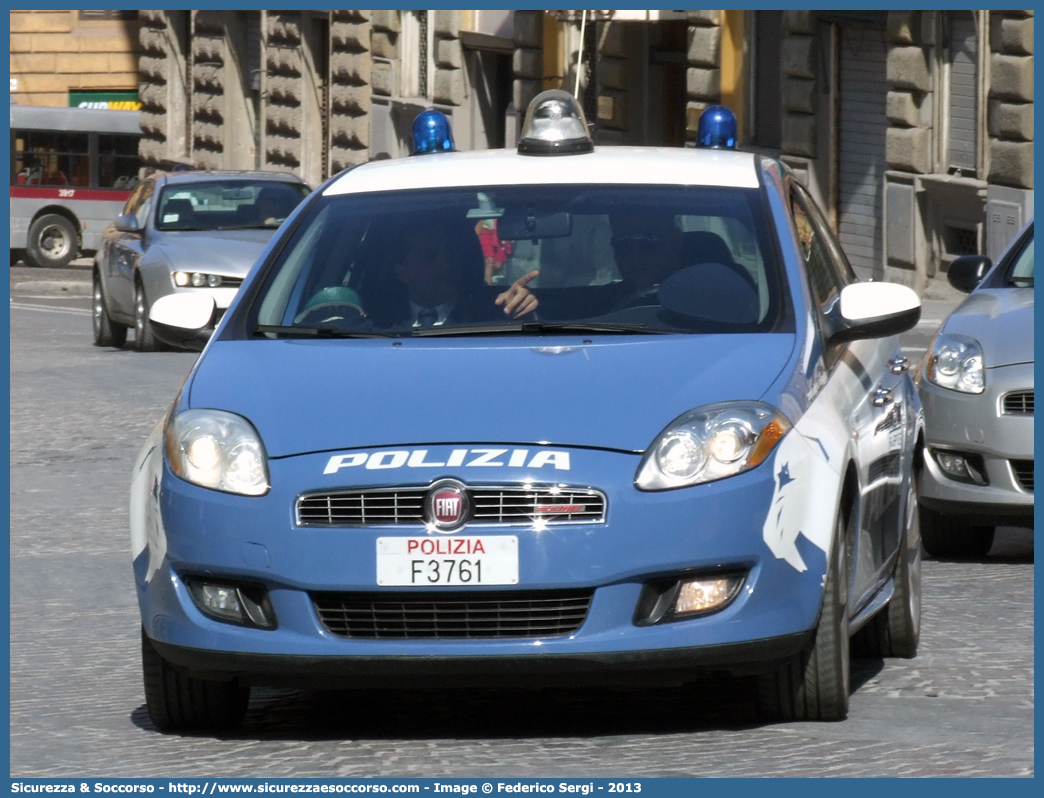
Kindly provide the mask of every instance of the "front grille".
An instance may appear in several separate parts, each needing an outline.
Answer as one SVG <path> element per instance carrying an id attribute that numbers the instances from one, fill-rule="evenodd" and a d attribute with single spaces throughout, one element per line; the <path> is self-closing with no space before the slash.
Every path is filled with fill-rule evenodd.
<path id="1" fill-rule="evenodd" d="M 399 594 L 313 593 L 311 597 L 320 620 L 326 630 L 340 637 L 377 639 L 484 638 L 535 638 L 565 635 L 576 631 L 584 622 L 594 590 L 578 590 L 478 593 L 415 593 Z"/>
<path id="2" fill-rule="evenodd" d="M 538 519 L 547 524 L 584 523 L 600 523 L 605 521 L 606 498 L 601 492 L 592 489 L 537 485 L 533 486 L 471 487 L 466 488 L 472 509 L 467 521 L 471 523 L 507 525 L 532 523 Z M 297 520 L 299 526 L 341 526 L 356 527 L 425 524 L 424 503 L 430 487 L 402 487 L 383 489 L 376 488 L 330 492 L 300 496 L 297 501 Z"/>
<path id="3" fill-rule="evenodd" d="M 1010 393 L 1004 396 L 1002 405 L 1004 414 L 1023 414 L 1034 415 L 1034 391 L 1022 391 Z"/>
<path id="4" fill-rule="evenodd" d="M 875 460 L 870 464 L 868 476 L 871 484 L 882 479 L 895 479 L 901 477 L 901 459 L 899 453 L 891 453 Z"/>
<path id="5" fill-rule="evenodd" d="M 382 490 L 376 489 L 305 495 L 297 499 L 297 518 L 299 526 L 374 526 L 424 524 L 423 507 L 428 488 L 399 488 Z"/>
<path id="6" fill-rule="evenodd" d="M 1034 460 L 1013 460 L 1010 461 L 1013 472 L 1018 483 L 1022 489 L 1032 493 L 1034 490 Z"/>

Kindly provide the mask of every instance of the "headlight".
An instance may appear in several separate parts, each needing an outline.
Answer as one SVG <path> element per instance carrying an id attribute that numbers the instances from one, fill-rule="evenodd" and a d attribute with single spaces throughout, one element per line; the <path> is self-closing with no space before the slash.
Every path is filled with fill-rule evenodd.
<path id="1" fill-rule="evenodd" d="M 259 435 L 249 421 L 239 415 L 217 410 L 200 409 L 183 411 L 168 422 L 165 432 L 165 449 L 168 462 L 173 472 L 184 480 L 203 487 L 241 495 L 260 496 L 268 492 L 270 484 L 267 469 L 267 457 Z"/>
<path id="2" fill-rule="evenodd" d="M 690 411 L 677 419 L 661 432 L 648 449 L 637 472 L 635 483 L 639 489 L 650 491 L 672 489 L 722 479 L 753 468 L 763 462 L 778 442 L 791 428 L 789 421 L 775 408 L 761 402 L 730 402 L 710 405 Z"/>
<path id="3" fill-rule="evenodd" d="M 175 285 L 179 287 L 207 287 L 214 288 L 231 283 L 228 277 L 224 278 L 220 275 L 197 272 L 174 271 L 173 276 Z"/>
<path id="4" fill-rule="evenodd" d="M 964 336 L 948 334 L 939 334 L 933 341 L 926 356 L 924 373 L 929 381 L 941 387 L 967 393 L 978 394 L 984 392 L 985 376 L 982 350 L 980 344 L 974 339 Z"/>

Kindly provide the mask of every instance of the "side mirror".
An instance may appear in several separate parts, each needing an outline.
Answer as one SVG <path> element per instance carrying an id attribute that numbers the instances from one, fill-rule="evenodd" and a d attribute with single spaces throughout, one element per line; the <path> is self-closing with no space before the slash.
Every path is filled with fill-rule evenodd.
<path id="1" fill-rule="evenodd" d="M 167 295 L 159 298 L 151 307 L 149 317 L 156 337 L 170 346 L 198 351 L 202 351 L 214 330 L 216 321 L 216 303 L 212 297 L 197 293 L 181 293 Z"/>
<path id="2" fill-rule="evenodd" d="M 828 314 L 828 343 L 832 345 L 855 340 L 889 337 L 912 329 L 920 319 L 921 303 L 917 294 L 910 287 L 892 283 L 867 282 L 851 284 L 842 289 L 840 296 Z"/>
<path id="3" fill-rule="evenodd" d="M 947 273 L 950 284 L 958 290 L 964 293 L 969 293 L 975 289 L 992 266 L 990 258 L 980 255 L 966 255 L 957 258 L 951 262 Z"/>
<path id="4" fill-rule="evenodd" d="M 137 220 L 134 214 L 122 214 L 116 218 L 114 225 L 117 231 L 129 233 L 138 233 L 142 232 L 142 228 L 138 224 Z"/>

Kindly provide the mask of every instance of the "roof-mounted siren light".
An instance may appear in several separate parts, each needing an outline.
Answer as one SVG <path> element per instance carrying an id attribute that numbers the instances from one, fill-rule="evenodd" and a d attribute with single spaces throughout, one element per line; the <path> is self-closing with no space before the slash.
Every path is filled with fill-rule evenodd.
<path id="1" fill-rule="evenodd" d="M 412 127 L 413 147 L 412 155 L 423 155 L 444 152 L 452 152 L 456 150 L 449 121 L 443 113 L 434 109 L 428 109 L 418 114 Z"/>
<path id="2" fill-rule="evenodd" d="M 574 97 L 564 90 L 551 89 L 540 93 L 533 98 L 527 109 L 517 150 L 520 155 L 558 155 L 592 153 L 594 147 L 582 108 Z"/>
<path id="3" fill-rule="evenodd" d="M 735 149 L 737 144 L 737 123 L 735 115 L 729 108 L 723 105 L 711 105 L 704 109 L 699 118 L 696 143 L 696 147 L 715 149 Z"/>

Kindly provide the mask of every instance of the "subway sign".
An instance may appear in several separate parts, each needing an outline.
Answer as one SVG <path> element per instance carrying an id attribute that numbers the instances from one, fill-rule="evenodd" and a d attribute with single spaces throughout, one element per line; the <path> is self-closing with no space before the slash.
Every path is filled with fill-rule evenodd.
<path id="1" fill-rule="evenodd" d="M 108 110 L 140 110 L 142 106 L 137 91 L 121 92 L 69 91 L 69 107 Z"/>

